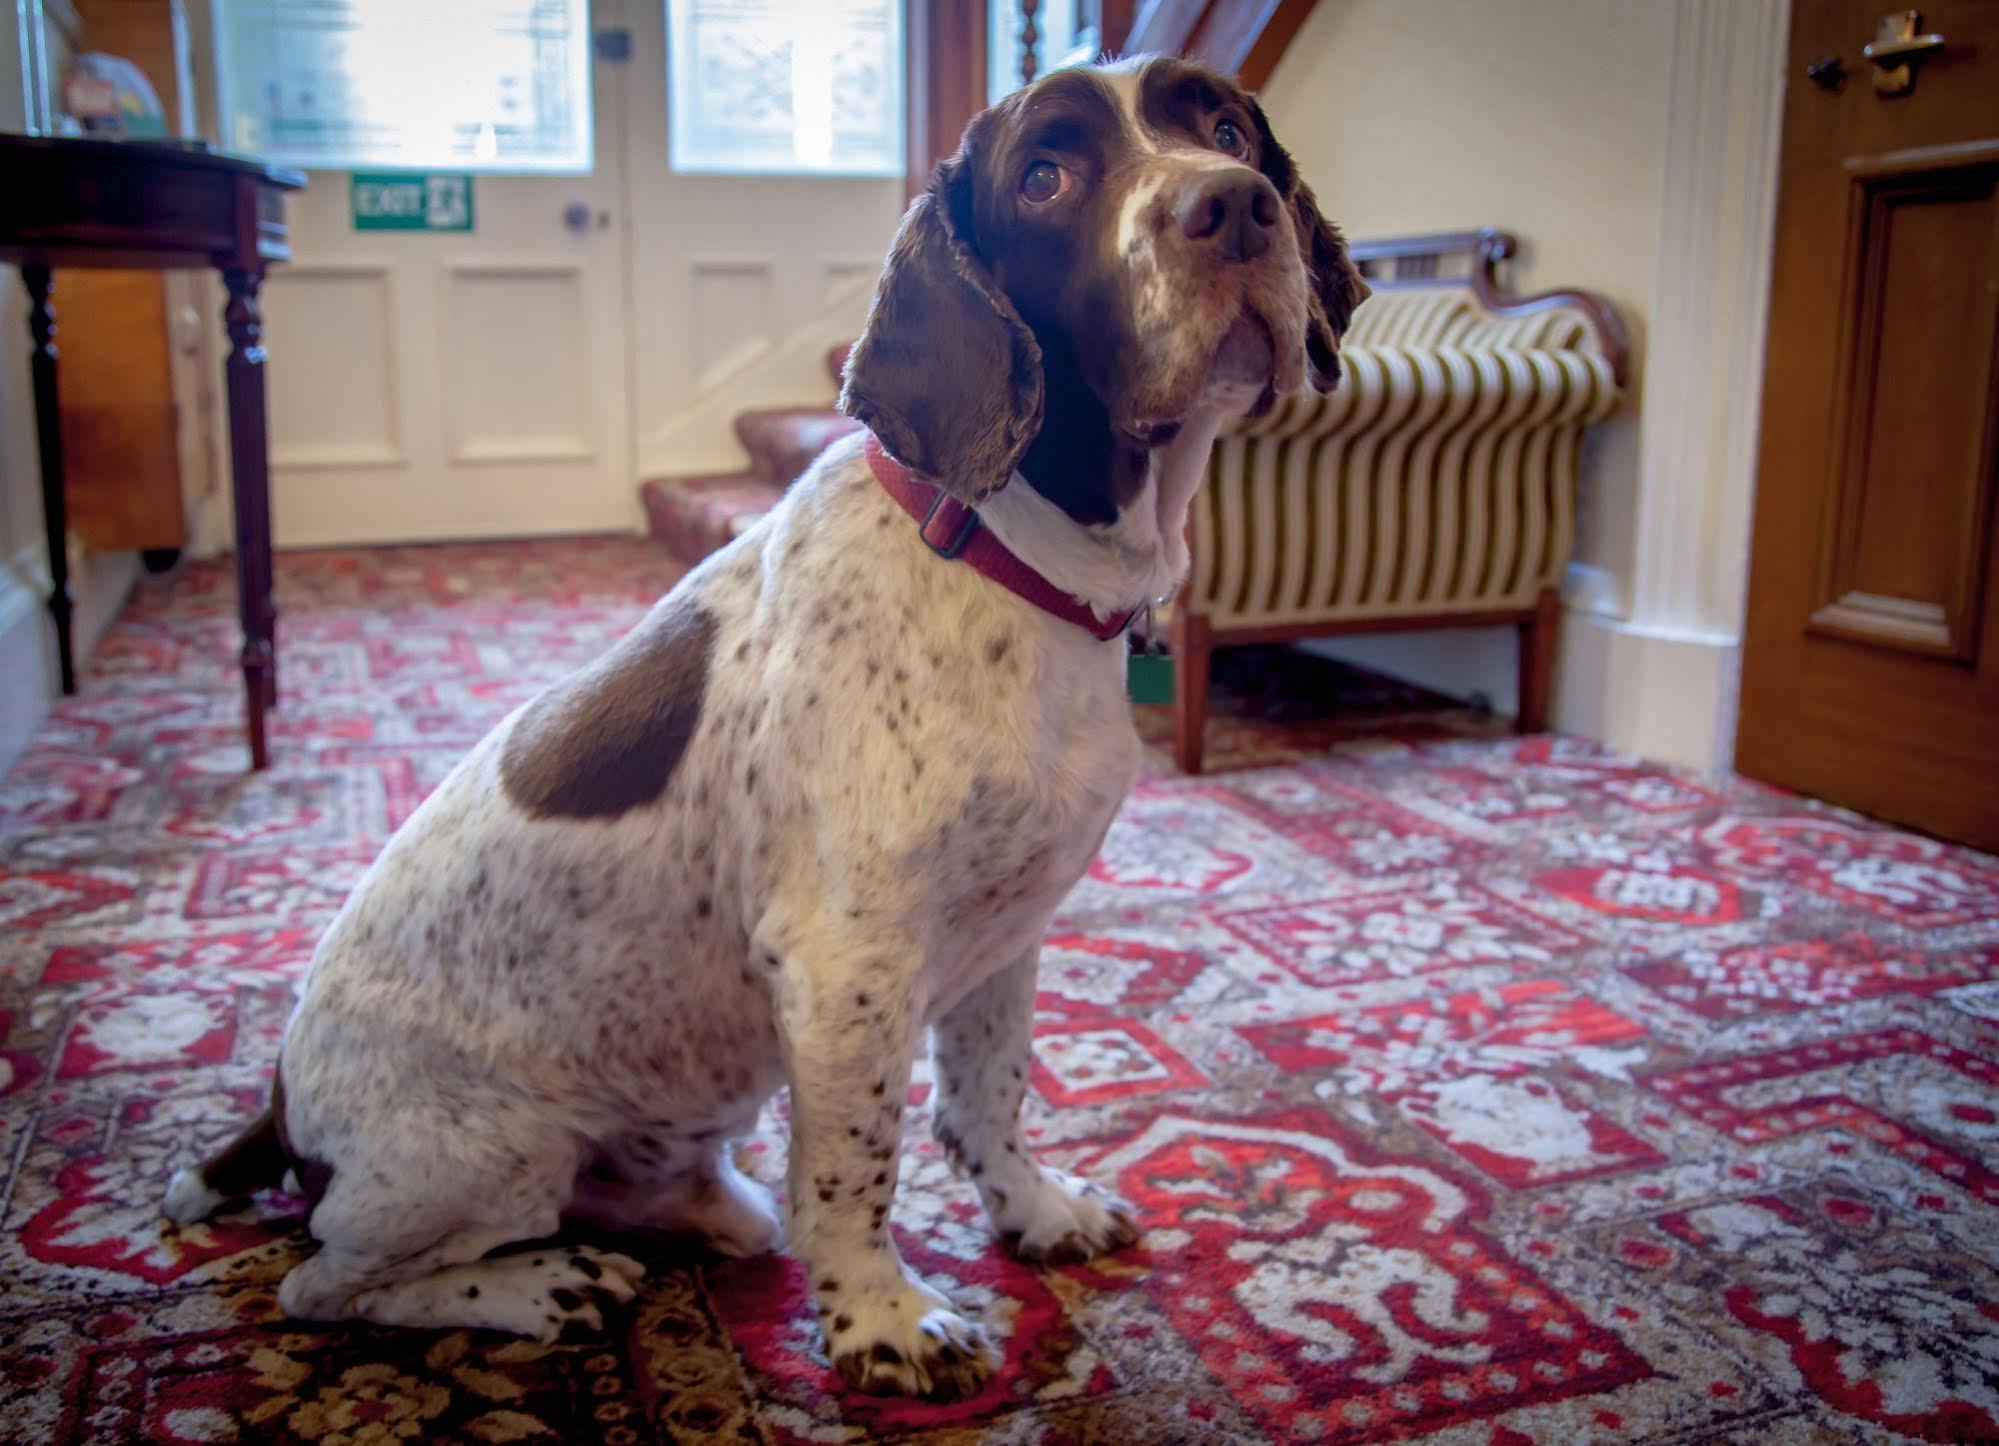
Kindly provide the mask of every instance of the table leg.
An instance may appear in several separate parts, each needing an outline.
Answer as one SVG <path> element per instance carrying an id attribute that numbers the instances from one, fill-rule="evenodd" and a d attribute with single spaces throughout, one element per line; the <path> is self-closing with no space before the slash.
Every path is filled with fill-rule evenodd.
<path id="1" fill-rule="evenodd" d="M 236 569 L 243 640 L 241 658 L 253 770 L 262 770 L 268 763 L 265 714 L 275 701 L 274 619 L 268 491 L 267 414 L 261 313 L 257 302 L 262 276 L 240 268 L 223 271 L 229 297 L 224 319 L 231 346 L 226 365 L 236 542 Z"/>
<path id="2" fill-rule="evenodd" d="M 72 628 L 73 606 L 68 573 L 66 498 L 57 381 L 56 329 L 51 301 L 52 277 L 47 265 L 25 265 L 20 272 L 30 299 L 31 367 L 39 449 L 42 495 L 51 586 L 48 603 L 55 625 L 61 689 L 66 696 L 76 691 Z"/>

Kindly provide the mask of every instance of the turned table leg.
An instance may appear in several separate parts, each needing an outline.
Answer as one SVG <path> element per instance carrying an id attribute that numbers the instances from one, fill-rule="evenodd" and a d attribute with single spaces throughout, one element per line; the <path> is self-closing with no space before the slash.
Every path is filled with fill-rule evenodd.
<path id="1" fill-rule="evenodd" d="M 72 628 L 73 604 L 69 583 L 64 468 L 57 383 L 56 329 L 51 301 L 52 277 L 48 266 L 29 264 L 20 271 L 30 299 L 31 367 L 39 450 L 42 495 L 51 586 L 48 604 L 55 626 L 61 689 L 66 696 L 76 691 Z"/>
<path id="2" fill-rule="evenodd" d="M 229 295 L 224 322 L 232 346 L 226 364 L 236 542 L 236 567 L 243 641 L 241 655 L 252 769 L 267 767 L 266 713 L 276 700 L 273 586 L 268 489 L 267 416 L 261 313 L 257 302 L 261 275 L 238 268 L 223 272 Z"/>

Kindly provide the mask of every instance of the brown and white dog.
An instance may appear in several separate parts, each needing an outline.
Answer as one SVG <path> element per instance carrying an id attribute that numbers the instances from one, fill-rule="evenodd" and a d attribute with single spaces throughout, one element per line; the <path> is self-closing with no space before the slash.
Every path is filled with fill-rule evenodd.
<path id="1" fill-rule="evenodd" d="M 1054 615 L 926 545 L 852 438 L 823 454 L 767 519 L 688 575 L 611 652 L 520 708 L 472 751 L 390 842 L 321 941 L 287 1032 L 268 1114 L 213 1161 L 174 1179 L 166 1213 L 191 1222 L 291 1170 L 314 1204 L 308 1225 L 320 1248 L 285 1277 L 278 1300 L 293 1316 L 553 1335 L 571 1320 L 600 1325 L 593 1297 L 630 1298 L 643 1268 L 622 1255 L 581 1247 L 506 1249 L 556 1232 L 559 1217 L 700 1232 L 726 1253 L 772 1249 L 784 1233 L 768 1193 L 736 1171 L 728 1150 L 779 1086 L 790 1086 L 789 1245 L 808 1265 L 831 1360 L 852 1386 L 946 1397 L 976 1390 L 995 1359 L 985 1336 L 901 1263 L 888 1229 L 911 1062 L 931 1028 L 939 1066 L 936 1137 L 975 1182 L 996 1231 L 1028 1261 L 1082 1260 L 1136 1238 L 1128 1205 L 1031 1159 L 1020 1131 L 1039 942 L 1055 908 L 1089 864 L 1135 773 L 1139 751 L 1124 693 L 1125 644 Z M 979 508 L 982 525 L 1021 561 L 1105 619 L 1171 593 L 1189 564 L 1183 525 L 1218 425 L 1302 384 L 1333 385 L 1338 337 L 1366 289 L 1253 100 L 1220 76 L 1176 60 L 1145 59 L 1051 74 L 982 114 L 902 220 L 841 398 L 894 458 Z"/>

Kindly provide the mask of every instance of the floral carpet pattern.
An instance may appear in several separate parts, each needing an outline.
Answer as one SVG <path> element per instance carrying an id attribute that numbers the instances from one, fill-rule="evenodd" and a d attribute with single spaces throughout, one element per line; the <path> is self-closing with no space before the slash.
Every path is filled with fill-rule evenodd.
<path id="1" fill-rule="evenodd" d="M 358 871 L 462 751 L 510 707 L 617 636 L 674 575 L 653 545 L 601 540 L 288 554 L 279 560 L 283 685 L 268 774 L 246 775 L 228 572 L 210 564 L 142 583 L 85 674 L 0 785 L 0 1440 L 1330 1442 L 1418 1438 L 1471 1442 L 1999 1440 L 1999 863 L 1741 782 L 1683 775 L 1564 737 L 1513 738 L 1482 717 L 1310 660 L 1239 659 L 1225 671 L 1207 778 L 1181 779 L 1156 760 L 1050 932 L 1029 1117 L 1044 1157 L 1114 1185 L 1141 1207 L 1143 1244 L 1096 1265 L 1032 1270 L 1004 1256 L 930 1140 L 920 1074 L 894 1225 L 911 1264 L 981 1317 L 1005 1350 L 1005 1368 L 978 1399 L 945 1407 L 850 1396 L 825 1363 L 800 1270 L 784 1257 L 721 1263 L 664 1240 L 639 1245 L 654 1273 L 606 1337 L 555 1343 L 297 1324 L 277 1315 L 274 1286 L 304 1249 L 298 1201 L 272 1194 L 213 1224 L 176 1231 L 158 1213 L 166 1180 L 259 1108 L 296 977 Z M 781 1181 L 783 1132 L 774 1112 L 743 1152 L 753 1172 Z"/>

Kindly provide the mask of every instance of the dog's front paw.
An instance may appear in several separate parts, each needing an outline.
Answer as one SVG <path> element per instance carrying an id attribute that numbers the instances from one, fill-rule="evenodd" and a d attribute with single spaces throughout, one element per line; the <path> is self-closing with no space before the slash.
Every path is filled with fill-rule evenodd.
<path id="1" fill-rule="evenodd" d="M 837 1303 L 823 1314 L 830 1359 L 848 1387 L 870 1393 L 911 1395 L 945 1402 L 976 1394 L 999 1364 L 999 1354 L 982 1330 L 956 1313 L 941 1294 L 907 1281 L 894 1291 Z"/>
<path id="2" fill-rule="evenodd" d="M 1044 1168 L 1030 1187 L 1009 1192 L 993 1190 L 986 1203 L 1001 1239 L 1020 1260 L 1036 1264 L 1077 1264 L 1132 1244 L 1140 1237 L 1132 1205 L 1093 1183 L 1061 1171 Z"/>

